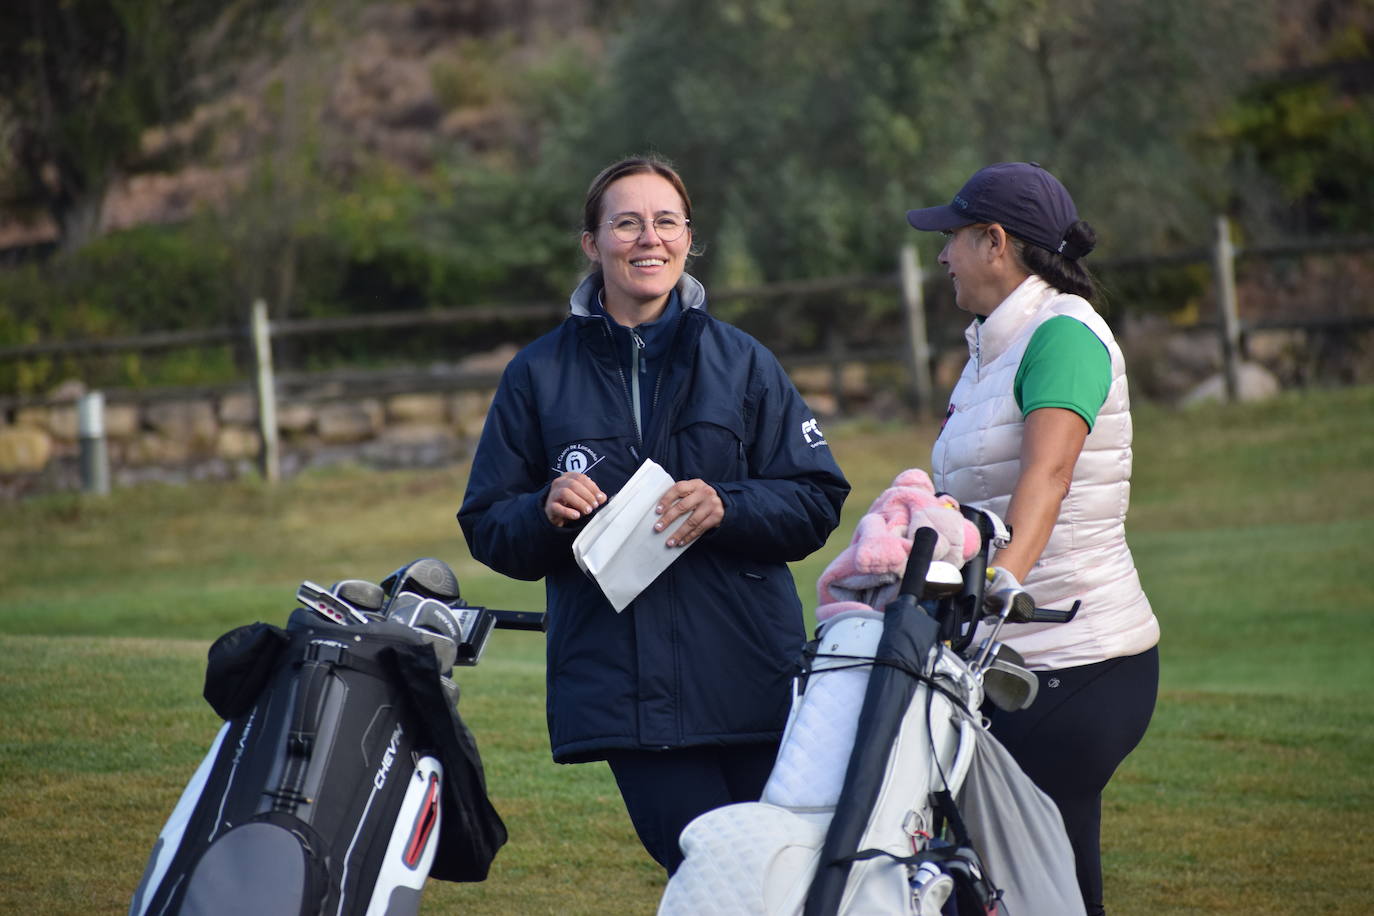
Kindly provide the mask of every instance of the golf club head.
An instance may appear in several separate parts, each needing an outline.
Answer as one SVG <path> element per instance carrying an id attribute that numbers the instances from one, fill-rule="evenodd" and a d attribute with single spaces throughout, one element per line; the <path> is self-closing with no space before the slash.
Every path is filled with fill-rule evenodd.
<path id="1" fill-rule="evenodd" d="M 1005 588 L 985 597 L 985 606 L 990 611 L 992 616 L 1014 623 L 1027 623 L 1033 620 L 1036 609 L 1034 599 L 1027 592 L 1020 588 Z"/>
<path id="2" fill-rule="evenodd" d="M 433 647 L 442 675 L 450 672 L 457 658 L 458 645 L 463 639 L 462 626 L 455 612 L 441 601 L 411 592 L 403 592 L 393 600 L 388 619 L 401 623 L 414 629 Z"/>
<path id="3" fill-rule="evenodd" d="M 1038 692 L 1039 681 L 1036 675 L 1024 667 L 1022 657 L 1010 647 L 999 644 L 992 655 L 991 660 L 983 674 L 984 696 L 1002 711 L 1015 711 L 1027 708 L 1034 702 Z"/>
<path id="4" fill-rule="evenodd" d="M 990 594 L 985 594 L 983 600 L 985 613 L 984 622 L 991 622 L 992 628 L 990 633 L 980 644 L 980 648 L 974 657 L 973 668 L 979 672 L 985 671 L 989 665 L 989 654 L 996 646 L 1001 645 L 997 641 L 1003 626 L 1009 620 L 1016 620 L 1011 614 L 1034 614 L 1034 600 L 1022 589 L 1018 587 L 998 589 Z"/>
<path id="5" fill-rule="evenodd" d="M 944 561 L 932 561 L 929 566 L 923 590 L 922 597 L 929 599 L 955 595 L 959 593 L 963 586 L 963 576 L 959 569 L 951 563 Z"/>
<path id="6" fill-rule="evenodd" d="M 376 584 L 362 579 L 345 579 L 332 584 L 329 589 L 330 593 L 360 610 L 367 612 L 380 612 L 385 600 L 385 592 Z"/>
<path id="7" fill-rule="evenodd" d="M 298 588 L 296 596 L 298 601 L 321 617 L 339 625 L 350 625 L 369 622 L 365 614 L 347 602 L 309 580 L 304 580 Z"/>
<path id="8" fill-rule="evenodd" d="M 435 558 L 421 558 L 399 568 L 383 579 L 380 586 L 386 597 L 382 610 L 385 616 L 391 616 L 391 603 L 402 592 L 411 592 L 453 604 L 460 599 L 459 583 L 452 569 L 444 562 Z"/>

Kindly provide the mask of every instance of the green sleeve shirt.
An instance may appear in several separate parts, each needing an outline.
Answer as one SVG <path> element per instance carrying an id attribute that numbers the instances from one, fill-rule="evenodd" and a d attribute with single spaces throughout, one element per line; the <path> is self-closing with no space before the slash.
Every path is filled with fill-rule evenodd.
<path id="1" fill-rule="evenodd" d="M 1072 317 L 1061 315 L 1046 320 L 1036 329 L 1023 355 L 1015 378 L 1013 392 L 1023 417 L 1038 408 L 1054 407 L 1072 410 L 1084 419 L 1090 431 L 1109 391 L 1112 375 L 1110 355 L 1102 341 L 1083 323 Z"/>

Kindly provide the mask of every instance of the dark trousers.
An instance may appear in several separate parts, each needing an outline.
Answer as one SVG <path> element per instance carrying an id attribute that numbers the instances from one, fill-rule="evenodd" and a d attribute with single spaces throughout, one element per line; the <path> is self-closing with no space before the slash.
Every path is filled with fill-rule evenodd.
<path id="1" fill-rule="evenodd" d="M 684 859 L 677 840 L 684 827 L 699 814 L 728 804 L 758 800 L 772 768 L 779 746 L 775 743 L 725 746 L 699 746 L 648 751 L 610 751 L 607 759 L 640 840 L 650 855 L 672 875 Z"/>
<path id="2" fill-rule="evenodd" d="M 1155 707 L 1159 676 L 1158 650 L 1153 648 L 1144 653 L 1086 666 L 1036 672 L 1040 683 L 1036 699 L 1029 709 L 1007 713 L 990 707 L 991 731 L 1007 748 L 1034 783 L 1058 805 L 1075 855 L 1077 876 L 1088 916 L 1104 914 L 1100 838 L 1102 792 L 1116 769 L 1143 737 Z"/>

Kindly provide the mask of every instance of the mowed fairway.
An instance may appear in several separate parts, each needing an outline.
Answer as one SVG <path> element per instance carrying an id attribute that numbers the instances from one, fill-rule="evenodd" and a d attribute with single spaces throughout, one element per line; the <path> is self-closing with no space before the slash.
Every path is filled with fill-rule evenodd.
<path id="1" fill-rule="evenodd" d="M 1153 726 L 1108 790 L 1104 839 L 1108 907 L 1112 914 L 1367 914 L 1374 888 L 1374 389 L 1293 394 L 1271 403 L 1176 412 L 1144 407 L 1136 413 L 1136 475 L 1128 534 L 1163 628 L 1161 698 Z M 471 603 L 542 610 L 542 584 L 503 580 L 471 561 L 454 518 L 467 475 L 462 467 L 442 471 L 374 473 L 357 470 L 310 474 L 271 488 L 258 482 L 124 489 L 101 501 L 58 495 L 0 510 L 0 913 L 124 913 L 156 835 L 217 729 L 217 719 L 200 697 L 206 648 L 223 631 L 258 619 L 283 623 L 301 579 L 378 578 L 416 556 L 435 556 L 452 563 Z M 640 850 L 605 765 L 557 766 L 550 762 L 543 720 L 543 655 L 539 634 L 497 632 L 478 667 L 460 672 L 461 711 L 477 737 L 493 798 L 512 836 L 482 885 L 428 884 L 423 911 L 430 914 L 652 914 L 662 875 Z M 856 489 L 828 548 L 794 569 L 805 606 L 815 607 L 814 582 L 875 495 L 902 468 L 927 465 L 933 430 L 850 422 L 827 426 L 827 436 Z"/>

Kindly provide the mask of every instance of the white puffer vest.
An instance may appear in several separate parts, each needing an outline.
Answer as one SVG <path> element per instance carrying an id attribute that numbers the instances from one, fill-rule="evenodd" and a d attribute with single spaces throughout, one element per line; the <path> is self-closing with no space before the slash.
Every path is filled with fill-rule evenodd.
<path id="1" fill-rule="evenodd" d="M 966 332 L 971 357 L 951 397 L 949 415 L 931 453 L 934 486 L 964 503 L 991 511 L 1004 518 L 1019 474 L 1024 421 L 1013 394 L 1014 380 L 1024 352 L 1035 330 L 1047 319 L 1063 314 L 1081 321 L 1104 343 L 1111 356 L 1112 380 L 1109 392 L 1074 468 L 1073 480 L 1046 548 L 1023 583 L 1040 607 L 1066 608 L 1079 599 L 1083 607 L 1069 624 L 1007 624 L 999 638 L 1024 656 L 1030 668 L 1043 670 L 1079 666 L 1144 652 L 1158 642 L 1160 628 L 1141 586 L 1125 537 L 1124 522 L 1129 502 L 1132 430 L 1124 359 L 1108 326 L 1083 298 L 1058 291 L 1033 274 L 1006 298 L 981 325 L 975 321 Z"/>

